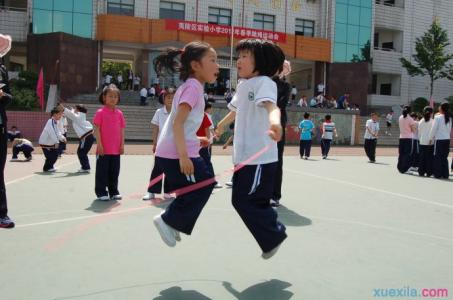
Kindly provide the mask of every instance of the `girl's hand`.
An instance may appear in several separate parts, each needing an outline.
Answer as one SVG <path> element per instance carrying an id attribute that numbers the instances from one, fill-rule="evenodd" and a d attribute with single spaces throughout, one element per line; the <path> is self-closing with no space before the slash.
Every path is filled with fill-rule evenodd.
<path id="1" fill-rule="evenodd" d="M 224 128 L 222 127 L 217 127 L 216 129 L 215 127 L 214 133 L 215 131 L 215 136 L 217 139 L 221 139 L 220 138 L 224 132 Z"/>
<path id="2" fill-rule="evenodd" d="M 156 145 L 153 145 L 152 149 L 153 155 L 156 151 Z"/>
<path id="3" fill-rule="evenodd" d="M 200 146 L 203 148 L 205 148 L 209 146 L 210 144 L 209 138 L 208 140 L 206 137 L 198 137 L 198 138 L 200 142 Z"/>
<path id="4" fill-rule="evenodd" d="M 120 148 L 120 153 L 121 155 L 124 154 L 124 145 L 121 145 Z"/>
<path id="5" fill-rule="evenodd" d="M 104 150 L 102 145 L 101 144 L 97 144 L 97 151 L 96 151 L 98 155 L 103 156 L 104 154 Z"/>
<path id="6" fill-rule="evenodd" d="M 187 157 L 183 158 L 181 158 L 179 159 L 180 169 L 181 173 L 182 173 L 185 175 L 193 175 L 194 173 L 194 167 L 192 161 Z"/>
<path id="7" fill-rule="evenodd" d="M 269 136 L 275 141 L 280 141 L 282 136 L 282 128 L 280 124 L 271 124 L 270 128 L 269 129 Z"/>

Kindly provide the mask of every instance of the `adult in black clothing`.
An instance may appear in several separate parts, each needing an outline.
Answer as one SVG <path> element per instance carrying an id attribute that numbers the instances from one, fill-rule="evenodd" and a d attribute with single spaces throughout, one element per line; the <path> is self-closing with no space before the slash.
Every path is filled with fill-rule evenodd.
<path id="1" fill-rule="evenodd" d="M 287 82 L 283 76 L 277 76 L 273 78 L 277 86 L 277 106 L 279 107 L 281 114 L 282 138 L 277 144 L 278 148 L 278 163 L 276 173 L 274 178 L 274 182 L 273 197 L 271 201 L 271 205 L 275 207 L 279 207 L 279 202 L 281 198 L 282 177 L 283 173 L 283 156 L 285 141 L 285 130 L 287 122 L 287 117 L 286 108 L 288 104 L 291 89 L 291 85 Z M 287 70 L 281 71 L 287 75 L 288 75 L 290 71 L 289 62 L 285 61 L 286 66 Z"/>
<path id="2" fill-rule="evenodd" d="M 7 214 L 8 212 L 7 205 L 6 190 L 4 178 L 4 169 L 6 161 L 7 153 L 7 143 L 8 139 L 7 128 L 7 117 L 5 107 L 12 99 L 11 95 L 9 95 L 8 74 L 5 66 L 3 62 L 3 58 L 1 58 L 0 69 L 0 228 L 13 228 L 15 224 L 10 219 Z"/>

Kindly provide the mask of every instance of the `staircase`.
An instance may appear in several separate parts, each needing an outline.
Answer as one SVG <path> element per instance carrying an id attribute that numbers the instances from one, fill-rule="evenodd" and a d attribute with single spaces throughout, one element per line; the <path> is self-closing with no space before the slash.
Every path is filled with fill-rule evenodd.
<path id="1" fill-rule="evenodd" d="M 123 113 L 126 120 L 126 129 L 125 131 L 126 139 L 130 141 L 150 141 L 152 136 L 151 123 L 152 118 L 156 110 L 159 106 L 152 104 L 147 106 L 129 105 L 118 105 L 118 107 Z M 95 112 L 103 106 L 100 104 L 88 104 L 84 103 L 84 105 L 87 109 L 87 120 L 92 122 Z M 74 131 L 70 120 L 68 120 L 68 138 L 78 138 Z M 65 103 L 65 107 L 73 107 L 77 103 L 83 103 L 79 101 L 71 104 Z"/>
<path id="2" fill-rule="evenodd" d="M 378 139 L 378 146 L 395 146 L 399 144 L 399 129 L 397 119 L 394 117 L 392 124 L 392 127 L 390 133 L 392 135 L 386 135 L 385 132 L 387 129 L 385 117 L 381 117 L 379 120 L 380 129 Z M 368 116 L 360 116 L 360 123 L 359 144 L 362 145 L 364 144 L 365 125 L 367 120 L 371 117 Z"/>

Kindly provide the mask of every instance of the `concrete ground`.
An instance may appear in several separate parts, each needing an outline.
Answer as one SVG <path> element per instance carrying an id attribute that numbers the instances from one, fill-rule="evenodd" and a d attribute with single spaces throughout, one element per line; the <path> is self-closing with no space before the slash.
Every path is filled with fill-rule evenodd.
<path id="1" fill-rule="evenodd" d="M 283 204 L 278 210 L 279 218 L 287 227 L 288 238 L 274 258 L 264 261 L 259 248 L 230 203 L 231 189 L 225 188 L 216 190 L 203 211 L 191 236 L 184 236 L 175 248 L 168 248 L 161 240 L 152 222 L 152 218 L 167 205 L 162 201 L 147 202 L 140 200 L 146 189 L 153 162 L 151 155 L 126 155 L 122 157 L 119 189 L 125 198 L 121 201 L 98 202 L 94 194 L 94 173 L 81 175 L 74 172 L 79 168 L 76 155 L 65 155 L 57 164 L 58 171 L 50 176 L 41 172 L 43 157 L 37 153 L 31 162 L 7 162 L 6 177 L 10 215 L 17 224 L 16 229 L 0 231 L 0 269 L 2 273 L 0 284 L 1 299 L 157 299 L 161 300 L 242 299 L 276 300 L 295 299 L 380 299 L 392 289 L 399 299 L 411 299 L 402 296 L 413 290 L 421 296 L 424 288 L 448 292 L 453 298 L 453 180 L 438 180 L 409 175 L 401 175 L 396 171 L 396 156 L 378 156 L 378 164 L 369 164 L 356 147 L 349 155 L 332 155 L 329 160 L 321 160 L 318 155 L 307 161 L 298 159 L 296 150 L 289 148 L 284 161 Z M 230 179 L 231 157 L 216 154 L 212 159 L 221 184 Z M 379 153 L 396 150 L 379 149 Z M 94 155 L 91 160 L 94 167 Z"/>

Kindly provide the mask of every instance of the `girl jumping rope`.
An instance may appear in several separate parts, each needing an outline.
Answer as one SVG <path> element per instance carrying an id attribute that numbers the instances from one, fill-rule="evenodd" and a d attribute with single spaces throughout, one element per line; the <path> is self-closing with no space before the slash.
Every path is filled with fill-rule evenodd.
<path id="1" fill-rule="evenodd" d="M 196 183 L 207 183 L 196 187 L 193 191 L 176 194 L 176 198 L 161 214 L 154 217 L 154 223 L 164 242 L 173 248 L 180 239 L 179 231 L 190 235 L 198 217 L 209 198 L 216 183 L 213 172 L 207 165 L 204 159 L 199 156 L 200 144 L 209 145 L 209 139 L 199 139 L 196 134 L 204 116 L 204 91 L 203 87 L 205 83 L 215 83 L 219 72 L 216 52 L 209 44 L 196 41 L 188 44 L 182 49 L 169 49 L 154 60 L 154 67 L 157 73 L 161 74 L 165 71 L 172 73 L 180 71 L 180 79 L 185 82 L 177 89 L 174 97 L 170 114 L 161 131 L 158 140 L 156 149 L 155 166 L 164 172 L 166 179 L 171 190 L 190 189 L 190 186 Z"/>
<path id="2" fill-rule="evenodd" d="M 268 259 L 276 253 L 280 245 L 287 236 L 285 232 L 285 226 L 277 221 L 277 212 L 271 207 L 270 200 L 273 196 L 274 178 L 277 169 L 278 159 L 277 141 L 281 140 L 282 128 L 280 121 L 280 111 L 276 105 L 277 101 L 277 86 L 271 77 L 281 72 L 285 58 L 283 51 L 272 42 L 258 39 L 247 39 L 239 42 L 236 48 L 238 55 L 237 65 L 238 75 L 241 79 L 237 87 L 237 91 L 232 100 L 228 105 L 231 112 L 218 124 L 217 135 L 221 135 L 225 126 L 235 120 L 234 148 L 233 159 L 236 171 L 233 175 L 232 200 L 233 205 L 245 224 L 256 240 L 262 251 L 262 259 Z"/>

